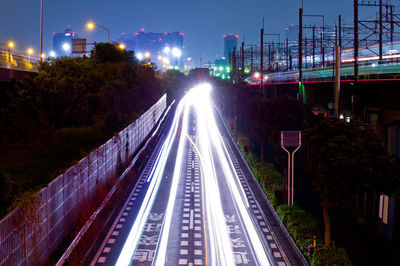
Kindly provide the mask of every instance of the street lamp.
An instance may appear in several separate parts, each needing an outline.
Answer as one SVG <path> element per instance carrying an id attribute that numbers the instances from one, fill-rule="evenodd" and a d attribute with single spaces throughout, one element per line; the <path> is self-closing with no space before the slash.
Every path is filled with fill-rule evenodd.
<path id="1" fill-rule="evenodd" d="M 87 27 L 89 30 L 93 30 L 96 26 L 97 27 L 104 29 L 106 32 L 107 30 L 108 40 L 107 42 L 110 43 L 110 33 L 108 29 L 104 26 L 90 22 L 88 24 L 87 22 Z"/>
<path id="2" fill-rule="evenodd" d="M 7 45 L 8 47 L 8 56 L 9 54 L 8 59 L 8 66 L 6 67 L 11 68 L 11 49 L 14 48 L 15 45 L 14 42 L 10 41 L 10 43 L 9 41 Z"/>
<path id="3" fill-rule="evenodd" d="M 122 50 L 124 50 L 126 48 L 124 44 L 122 42 L 121 45 L 120 43 L 118 47 Z"/>
<path id="4" fill-rule="evenodd" d="M 142 53 L 137 53 L 136 56 L 139 61 L 141 61 L 143 58 L 144 57 Z"/>
<path id="5" fill-rule="evenodd" d="M 34 51 L 32 48 L 28 48 L 27 50 L 28 58 L 29 63 L 31 59 L 31 55 L 35 52 Z"/>
<path id="6" fill-rule="evenodd" d="M 178 59 L 182 54 L 182 52 L 179 48 L 175 47 L 172 49 L 172 54 L 176 59 L 176 66 L 178 66 Z"/>

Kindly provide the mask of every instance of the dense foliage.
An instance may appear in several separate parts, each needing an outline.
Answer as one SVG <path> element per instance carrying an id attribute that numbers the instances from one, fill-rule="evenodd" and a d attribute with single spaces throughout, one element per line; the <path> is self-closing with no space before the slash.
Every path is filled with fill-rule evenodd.
<path id="1" fill-rule="evenodd" d="M 394 159 L 390 157 L 384 148 L 383 143 L 371 128 L 362 128 L 356 125 L 335 119 L 325 119 L 314 127 L 305 131 L 305 139 L 309 152 L 309 162 L 307 168 L 308 175 L 311 179 L 316 192 L 320 198 L 323 211 L 325 227 L 325 244 L 328 246 L 330 242 L 330 223 L 328 210 L 332 207 L 342 204 L 344 200 L 349 199 L 355 192 L 374 191 L 381 191 L 390 192 L 394 187 L 394 183 L 398 182 L 396 166 Z"/>
<path id="2" fill-rule="evenodd" d="M 283 222 L 303 252 L 307 252 L 313 234 L 317 235 L 318 241 L 327 247 L 318 246 L 319 252 L 314 253 L 311 259 L 313 265 L 348 265 L 350 261 L 343 249 L 332 247 L 330 237 L 330 221 L 328 211 L 332 206 L 343 206 L 344 200 L 353 196 L 358 192 L 372 191 L 377 192 L 390 192 L 398 181 L 396 177 L 396 163 L 387 153 L 383 145 L 383 141 L 378 137 L 372 128 L 365 127 L 335 119 L 328 119 L 313 115 L 311 106 L 306 105 L 289 96 L 281 96 L 272 100 L 261 96 L 257 87 L 247 87 L 239 85 L 234 87 L 222 86 L 218 93 L 219 104 L 225 115 L 233 134 L 238 136 L 237 140 L 255 176 L 267 195 L 272 205 L 276 208 Z M 304 163 L 302 168 L 298 169 L 308 177 L 320 202 L 323 212 L 323 219 L 325 238 L 319 235 L 315 220 L 298 207 L 288 208 L 279 196 L 283 190 L 283 180 L 276 182 L 278 178 L 270 173 L 261 173 L 261 165 L 263 165 L 263 144 L 266 143 L 275 148 L 274 161 L 279 167 L 284 168 L 288 158 L 283 152 L 279 144 L 279 132 L 283 130 L 303 130 L 303 154 Z M 253 148 L 253 144 L 260 145 L 259 153 L 260 161 Z"/>
<path id="3" fill-rule="evenodd" d="M 141 65 L 135 58 L 132 52 L 121 50 L 111 44 L 104 43 L 96 45 L 96 52 L 89 57 L 70 57 L 48 60 L 40 64 L 38 75 L 19 83 L 13 82 L 2 84 L 0 112 L 0 191 L 2 195 L 0 202 L 1 215 L 3 215 L 15 196 L 28 189 L 37 189 L 51 181 L 59 173 L 84 156 L 92 149 L 132 122 L 159 99 L 164 92 L 151 67 Z"/>

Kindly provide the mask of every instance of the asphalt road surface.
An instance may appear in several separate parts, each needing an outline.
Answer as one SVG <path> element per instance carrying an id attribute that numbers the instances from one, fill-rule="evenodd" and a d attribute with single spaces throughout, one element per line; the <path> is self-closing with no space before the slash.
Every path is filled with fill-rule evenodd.
<path id="1" fill-rule="evenodd" d="M 190 90 L 177 105 L 172 121 L 159 144 L 150 158 L 138 181 L 105 237 L 101 242 L 100 247 L 91 259 L 91 265 L 305 265 L 305 261 L 282 226 L 264 194 L 252 175 L 231 138 L 210 98 L 211 86 L 201 85 Z"/>

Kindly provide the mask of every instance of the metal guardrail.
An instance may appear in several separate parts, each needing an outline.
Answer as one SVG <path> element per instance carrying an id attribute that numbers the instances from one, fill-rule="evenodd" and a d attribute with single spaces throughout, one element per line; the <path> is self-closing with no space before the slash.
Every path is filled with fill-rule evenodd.
<path id="1" fill-rule="evenodd" d="M 20 208 L 16 209 L 0 221 L 0 265 L 19 265 L 44 264 L 51 254 L 72 231 L 77 224 L 84 207 L 94 195 L 99 184 L 105 184 L 115 179 L 117 172 L 117 167 L 119 163 L 127 161 L 134 153 L 156 124 L 166 107 L 166 94 L 137 120 L 101 146 L 59 176 L 37 194 L 39 200 L 35 210 L 27 211 Z"/>
<path id="2" fill-rule="evenodd" d="M 39 59 L 35 57 L 18 54 L 14 53 L 10 53 L 8 50 L 4 50 L 0 49 L 0 68 L 5 68 L 19 70 L 25 71 L 36 72 L 38 71 L 38 63 Z"/>

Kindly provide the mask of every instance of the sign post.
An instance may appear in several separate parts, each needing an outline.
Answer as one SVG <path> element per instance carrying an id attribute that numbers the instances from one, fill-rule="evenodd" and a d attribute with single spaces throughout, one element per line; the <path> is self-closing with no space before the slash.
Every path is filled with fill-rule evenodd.
<path id="1" fill-rule="evenodd" d="M 294 206 L 293 205 L 294 193 L 294 154 L 301 146 L 301 131 L 281 131 L 281 147 L 287 152 L 288 156 L 288 168 L 287 172 L 288 186 L 288 205 Z M 296 148 L 291 152 L 286 148 Z"/>

